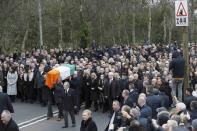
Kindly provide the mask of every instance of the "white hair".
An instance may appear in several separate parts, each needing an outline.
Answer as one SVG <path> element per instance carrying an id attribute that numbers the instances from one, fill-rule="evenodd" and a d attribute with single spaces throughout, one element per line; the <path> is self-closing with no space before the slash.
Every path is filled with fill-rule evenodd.
<path id="1" fill-rule="evenodd" d="M 173 120 L 168 120 L 167 123 L 168 127 L 177 127 L 178 125 L 177 121 Z"/>
<path id="2" fill-rule="evenodd" d="M 0 115 L 3 116 L 9 121 L 12 117 L 10 111 L 6 110 L 3 110 L 2 114 Z"/>
<path id="3" fill-rule="evenodd" d="M 177 108 L 183 111 L 184 110 L 186 109 L 186 105 L 184 103 L 180 102 L 176 104 L 176 108 Z"/>

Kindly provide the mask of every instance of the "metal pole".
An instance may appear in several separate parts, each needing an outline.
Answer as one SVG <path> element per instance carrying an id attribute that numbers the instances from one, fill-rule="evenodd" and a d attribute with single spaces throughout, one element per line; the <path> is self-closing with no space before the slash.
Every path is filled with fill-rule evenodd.
<path id="1" fill-rule="evenodd" d="M 39 26 L 40 40 L 40 49 L 44 48 L 43 47 L 43 37 L 42 24 L 42 15 L 41 2 L 42 1 L 38 0 L 38 6 L 39 20 Z"/>

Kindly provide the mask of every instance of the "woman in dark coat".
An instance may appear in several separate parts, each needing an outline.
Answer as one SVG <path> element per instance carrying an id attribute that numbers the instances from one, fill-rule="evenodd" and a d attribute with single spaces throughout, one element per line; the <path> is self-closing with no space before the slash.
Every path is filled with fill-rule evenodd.
<path id="1" fill-rule="evenodd" d="M 17 86 L 18 88 L 18 96 L 21 100 L 22 101 L 26 100 L 25 99 L 25 88 L 24 83 L 25 85 L 24 76 L 24 68 L 23 67 L 19 67 L 18 76 Z"/>
<path id="2" fill-rule="evenodd" d="M 92 112 L 91 111 L 87 109 L 88 110 L 84 110 L 82 114 L 82 117 L 83 119 L 81 123 L 80 131 L 97 131 L 97 127 L 96 124 L 92 119 Z"/>
<path id="3" fill-rule="evenodd" d="M 91 92 L 91 99 L 94 103 L 94 106 L 96 112 L 98 109 L 98 102 L 97 102 L 99 98 L 98 82 L 98 81 L 97 77 L 95 73 L 92 73 L 91 76 L 91 83 L 90 84 L 91 90 L 90 94 Z"/>

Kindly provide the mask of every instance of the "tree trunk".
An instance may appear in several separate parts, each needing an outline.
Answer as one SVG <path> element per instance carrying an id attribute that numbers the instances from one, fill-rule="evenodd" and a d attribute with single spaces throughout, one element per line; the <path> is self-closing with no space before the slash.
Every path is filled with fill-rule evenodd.
<path id="1" fill-rule="evenodd" d="M 168 43 L 170 44 L 171 43 L 172 35 L 172 26 L 173 25 L 169 24 L 169 32 Z"/>
<path id="2" fill-rule="evenodd" d="M 23 38 L 21 49 L 23 51 L 25 51 L 25 48 L 26 42 L 28 38 L 29 31 L 29 27 L 28 26 L 25 32 L 25 34 Z"/>
<path id="3" fill-rule="evenodd" d="M 136 41 L 135 32 L 135 20 L 136 14 L 135 10 L 136 6 L 135 8 L 136 1 L 133 5 L 132 18 L 133 18 L 132 21 L 132 42 L 135 46 Z"/>
<path id="4" fill-rule="evenodd" d="M 102 16 L 103 18 L 102 14 L 100 15 L 99 24 L 100 36 L 100 42 L 102 45 L 103 41 L 103 36 L 102 33 L 103 35 L 102 28 Z"/>
<path id="5" fill-rule="evenodd" d="M 190 35 L 189 40 L 190 42 L 194 42 L 194 0 L 190 0 L 191 2 L 191 7 L 190 20 L 190 25 L 189 30 L 190 28 L 189 33 L 190 34 L 189 37 Z"/>
<path id="6" fill-rule="evenodd" d="M 166 43 L 166 35 L 167 37 L 166 33 L 167 34 L 166 21 L 166 16 L 164 12 L 163 21 L 163 27 L 164 31 L 163 38 L 163 42 Z"/>
<path id="7" fill-rule="evenodd" d="M 116 43 L 115 36 L 114 27 L 114 23 L 112 23 L 112 31 L 113 37 L 112 38 L 114 46 Z"/>
<path id="8" fill-rule="evenodd" d="M 63 33 L 62 20 L 62 15 L 61 11 L 62 13 L 62 8 L 63 0 L 60 0 L 60 3 L 59 0 L 58 0 L 59 4 L 59 9 L 58 14 L 59 20 L 58 18 L 59 22 L 58 20 L 59 25 L 58 23 L 59 27 L 58 25 L 59 37 L 59 42 L 58 47 L 61 48 L 62 48 L 63 40 Z"/>
<path id="9" fill-rule="evenodd" d="M 40 48 L 43 48 L 43 37 L 42 24 L 42 11 L 41 4 L 41 0 L 38 0 L 38 6 L 39 20 L 39 25 L 40 39 Z"/>
<path id="10" fill-rule="evenodd" d="M 148 24 L 148 42 L 151 43 L 151 30 L 152 20 L 151 16 L 152 18 L 151 9 L 151 5 L 149 5 L 148 10 L 148 19 L 149 17 Z"/>

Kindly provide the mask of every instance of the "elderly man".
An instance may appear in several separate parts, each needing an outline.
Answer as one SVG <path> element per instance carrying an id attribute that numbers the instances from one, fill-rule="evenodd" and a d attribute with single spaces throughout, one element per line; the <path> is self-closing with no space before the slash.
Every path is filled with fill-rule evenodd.
<path id="1" fill-rule="evenodd" d="M 140 115 L 141 113 L 140 117 L 143 118 L 152 118 L 152 109 L 148 106 L 146 104 L 146 98 L 141 96 L 141 97 L 138 98 L 138 104 L 140 107 Z"/>
<path id="2" fill-rule="evenodd" d="M 0 85 L 0 115 L 3 111 L 4 110 L 8 110 L 12 113 L 14 113 L 14 110 L 10 99 L 8 95 L 4 93 L 2 93 L 2 88 Z M 2 131 L 2 126 L 3 124 L 0 119 L 0 131 Z"/>
<path id="3" fill-rule="evenodd" d="M 82 115 L 82 119 L 83 119 L 81 123 L 80 131 L 97 131 L 97 127 L 96 124 L 92 119 L 92 112 L 89 110 L 87 109 L 83 111 Z"/>
<path id="4" fill-rule="evenodd" d="M 14 120 L 13 121 L 11 115 L 10 111 L 6 110 L 4 110 L 1 115 L 1 120 L 3 124 L 3 127 L 1 131 L 19 131 L 19 129 L 17 125 Z"/>
<path id="5" fill-rule="evenodd" d="M 118 100 L 121 93 L 120 87 L 119 86 L 117 80 L 114 79 L 114 74 L 113 72 L 109 72 L 108 75 L 108 80 L 105 84 L 104 91 L 104 95 L 107 100 L 108 98 L 108 100 L 110 107 L 110 111 L 112 111 L 112 104 L 113 100 Z"/>
<path id="6" fill-rule="evenodd" d="M 190 116 L 189 112 L 186 110 L 186 105 L 184 103 L 180 102 L 176 104 L 176 114 L 181 116 L 182 115 L 186 115 L 188 121 L 189 120 L 191 119 Z"/>
<path id="7" fill-rule="evenodd" d="M 70 86 L 69 82 L 65 82 L 63 86 L 65 91 L 64 95 L 63 96 L 63 102 L 64 114 L 64 118 L 65 126 L 61 127 L 63 128 L 67 128 L 68 126 L 68 113 L 70 114 L 72 122 L 72 127 L 75 127 L 75 123 L 76 123 L 75 119 L 74 110 L 77 109 L 77 105 L 76 94 L 74 89 L 70 88 Z"/>

